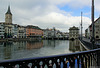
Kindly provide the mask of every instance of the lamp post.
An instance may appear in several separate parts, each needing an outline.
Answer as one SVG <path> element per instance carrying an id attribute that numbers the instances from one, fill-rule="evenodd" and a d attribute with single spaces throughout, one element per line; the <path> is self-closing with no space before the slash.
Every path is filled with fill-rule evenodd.
<path id="1" fill-rule="evenodd" d="M 83 29 L 82 24 L 82 11 L 81 14 L 81 41 L 82 39 L 82 27 Z"/>
<path id="2" fill-rule="evenodd" d="M 53 27 L 54 33 L 54 37 L 53 37 L 55 40 L 55 27 Z"/>
<path id="3" fill-rule="evenodd" d="M 94 31 L 95 33 L 94 26 L 94 0 L 92 0 L 92 18 L 91 16 L 92 20 L 92 44 L 93 44 L 92 48 L 94 49 L 95 41 L 95 35 Z"/>

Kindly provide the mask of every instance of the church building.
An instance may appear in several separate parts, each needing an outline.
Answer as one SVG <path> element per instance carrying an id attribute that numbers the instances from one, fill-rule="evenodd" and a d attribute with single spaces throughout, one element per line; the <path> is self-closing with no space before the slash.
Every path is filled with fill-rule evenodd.
<path id="1" fill-rule="evenodd" d="M 5 30 L 4 37 L 7 38 L 12 38 L 13 33 L 12 30 L 12 24 L 13 26 L 12 21 L 12 14 L 10 8 L 10 6 L 8 6 L 8 9 L 6 13 L 5 14 L 5 21 L 4 26 Z"/>

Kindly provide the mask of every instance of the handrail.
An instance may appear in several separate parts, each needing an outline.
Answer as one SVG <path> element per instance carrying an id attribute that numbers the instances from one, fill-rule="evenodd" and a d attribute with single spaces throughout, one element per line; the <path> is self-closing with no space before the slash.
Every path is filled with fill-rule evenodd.
<path id="1" fill-rule="evenodd" d="M 72 62 L 71 61 L 72 59 L 75 63 L 75 59 L 77 59 L 77 61 L 78 67 L 80 62 L 79 62 L 81 59 L 81 63 L 84 63 L 80 66 L 83 66 L 83 64 L 88 64 L 87 63 L 87 59 L 89 61 L 89 65 L 92 65 L 93 66 L 92 62 L 96 61 L 95 62 L 98 67 L 100 64 L 99 57 L 100 59 L 100 48 L 97 49 L 86 51 L 79 52 L 67 54 L 57 55 L 51 56 L 41 57 L 27 58 L 23 59 L 11 60 L 0 61 L 0 66 L 7 67 L 8 66 L 12 66 L 10 67 L 15 66 L 17 65 L 15 64 L 18 64 L 22 66 L 23 66 L 27 65 L 26 66 L 30 63 L 32 63 L 34 67 L 35 66 L 37 65 L 38 66 L 40 62 L 45 63 L 41 65 L 44 67 L 45 65 L 49 66 L 50 63 L 49 62 L 51 59 L 52 61 L 52 65 L 53 63 L 52 67 L 55 63 L 57 66 L 58 62 L 57 63 L 58 59 L 61 60 L 60 62 L 59 60 L 60 65 L 62 61 L 63 62 L 63 65 L 65 60 L 64 59 L 66 58 L 70 64 L 69 66 L 73 66 L 71 64 Z M 23 65 L 23 63 L 27 63 L 25 64 Z M 47 59 L 48 61 L 48 62 L 46 61 Z M 82 61 L 83 59 L 84 61 Z M 85 63 L 83 62 L 85 61 Z M 95 59 L 97 60 L 94 60 Z"/>
<path id="2" fill-rule="evenodd" d="M 58 55 L 49 56 L 41 57 L 27 58 L 21 59 L 12 60 L 8 60 L 0 61 L 0 63 L 9 62 L 11 62 L 22 61 L 25 60 L 23 61 L 27 60 L 36 59 L 49 58 L 58 57 L 63 56 L 67 56 L 80 54 L 86 54 L 90 52 L 91 52 L 91 53 L 96 51 L 100 51 L 100 48 L 92 50 L 77 52 L 75 53 L 64 54 Z"/>

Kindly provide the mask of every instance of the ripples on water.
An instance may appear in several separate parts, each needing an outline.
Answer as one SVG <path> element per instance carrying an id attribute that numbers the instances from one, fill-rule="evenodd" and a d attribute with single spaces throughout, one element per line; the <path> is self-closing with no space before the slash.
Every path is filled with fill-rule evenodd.
<path id="1" fill-rule="evenodd" d="M 75 41 L 61 40 L 45 40 L 36 42 L 31 41 L 27 41 L 13 42 L 1 42 L 0 45 L 0 60 L 15 59 L 28 58 L 37 57 L 48 56 L 62 54 L 72 53 L 73 52 L 80 51 L 80 49 L 79 42 Z"/>

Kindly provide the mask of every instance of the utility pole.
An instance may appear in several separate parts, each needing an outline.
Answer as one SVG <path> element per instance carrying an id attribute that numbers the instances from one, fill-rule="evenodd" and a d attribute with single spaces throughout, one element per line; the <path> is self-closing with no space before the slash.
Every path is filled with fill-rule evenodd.
<path id="1" fill-rule="evenodd" d="M 54 33 L 54 37 L 53 37 L 55 40 L 55 27 L 53 27 Z"/>
<path id="2" fill-rule="evenodd" d="M 82 27 L 83 29 L 82 24 L 82 11 L 81 14 L 81 41 L 82 39 Z"/>
<path id="3" fill-rule="evenodd" d="M 92 20 L 92 40 L 93 48 L 94 50 L 95 40 L 95 36 L 94 23 L 94 0 L 92 0 L 92 18 L 91 16 Z"/>

